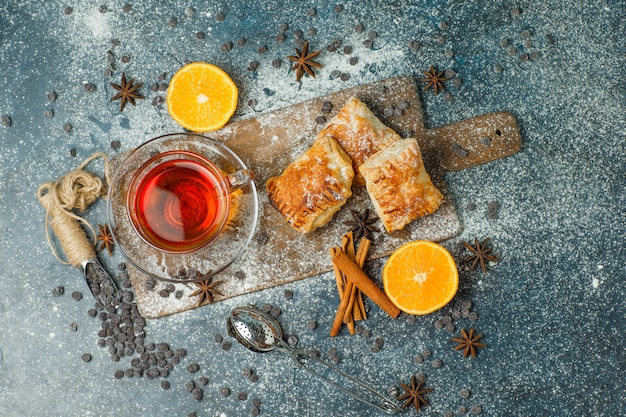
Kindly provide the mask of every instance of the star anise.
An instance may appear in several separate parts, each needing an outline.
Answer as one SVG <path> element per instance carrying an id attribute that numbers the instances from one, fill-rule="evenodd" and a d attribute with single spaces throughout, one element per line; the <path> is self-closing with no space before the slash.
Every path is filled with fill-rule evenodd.
<path id="1" fill-rule="evenodd" d="M 122 73 L 121 85 L 110 83 L 111 86 L 119 92 L 109 101 L 114 101 L 120 99 L 120 105 L 121 111 L 123 111 L 127 102 L 129 102 L 134 106 L 136 106 L 135 99 L 145 99 L 145 97 L 137 91 L 141 86 L 142 88 L 143 83 L 134 84 L 135 78 L 131 78 L 128 82 L 124 73 Z"/>
<path id="2" fill-rule="evenodd" d="M 322 52 L 322 50 L 314 52 L 308 53 L 309 45 L 308 39 L 304 44 L 304 45 L 301 51 L 296 48 L 295 50 L 297 55 L 286 57 L 295 63 L 291 70 L 296 70 L 296 81 L 300 81 L 305 72 L 311 76 L 311 77 L 315 78 L 315 74 L 312 67 L 320 69 L 322 65 L 311 60 Z"/>
<path id="3" fill-rule="evenodd" d="M 495 256 L 490 254 L 494 247 L 487 248 L 490 238 L 485 239 L 481 244 L 476 237 L 474 240 L 475 247 L 473 247 L 467 242 L 463 242 L 463 245 L 474 254 L 468 257 L 463 261 L 466 263 L 471 263 L 470 269 L 473 270 L 479 262 L 483 273 L 486 273 L 487 267 L 486 261 L 490 261 L 497 262 L 498 258 Z"/>
<path id="4" fill-rule="evenodd" d="M 432 87 L 435 94 L 438 95 L 440 91 L 446 90 L 443 84 L 448 79 L 443 76 L 444 70 L 438 73 L 432 65 L 428 71 L 422 71 L 426 78 L 421 79 L 421 81 L 427 83 L 424 89 L 425 91 Z"/>
<path id="5" fill-rule="evenodd" d="M 193 282 L 199 288 L 189 296 L 192 297 L 199 296 L 197 307 L 201 306 L 205 304 L 212 304 L 214 300 L 213 297 L 216 295 L 222 295 L 215 287 L 224 281 L 219 281 L 211 282 L 211 278 L 200 281 Z"/>
<path id="6" fill-rule="evenodd" d="M 466 357 L 470 354 L 474 359 L 476 356 L 478 348 L 486 348 L 487 346 L 479 341 L 483 336 L 483 334 L 474 335 L 474 330 L 475 329 L 471 328 L 468 333 L 465 329 L 461 329 L 461 338 L 451 338 L 452 341 L 459 343 L 460 344 L 453 349 L 456 350 L 463 350 L 463 356 Z"/>
<path id="7" fill-rule="evenodd" d="M 351 231 L 353 232 L 354 242 L 358 242 L 361 237 L 364 237 L 371 240 L 371 236 L 373 232 L 378 232 L 378 229 L 372 225 L 378 221 L 375 218 L 369 219 L 370 209 L 368 208 L 363 211 L 363 213 L 360 213 L 354 210 L 351 210 L 353 220 L 349 220 L 344 222 L 345 225 L 351 227 Z"/>
<path id="8" fill-rule="evenodd" d="M 99 233 L 96 237 L 97 241 L 96 245 L 98 253 L 104 249 L 107 250 L 110 256 L 112 256 L 113 250 L 115 244 L 113 236 L 113 233 L 115 233 L 115 229 L 112 233 L 107 223 L 104 225 L 98 225 Z"/>
<path id="9" fill-rule="evenodd" d="M 421 379 L 418 383 L 416 376 L 412 374 L 411 381 L 411 386 L 406 385 L 402 383 L 399 385 L 407 392 L 396 398 L 401 401 L 406 399 L 406 401 L 402 406 L 404 410 L 411 404 L 415 407 L 416 411 L 420 410 L 421 405 L 429 405 L 429 402 L 421 395 L 434 391 L 434 388 L 422 388 L 423 381 Z"/>

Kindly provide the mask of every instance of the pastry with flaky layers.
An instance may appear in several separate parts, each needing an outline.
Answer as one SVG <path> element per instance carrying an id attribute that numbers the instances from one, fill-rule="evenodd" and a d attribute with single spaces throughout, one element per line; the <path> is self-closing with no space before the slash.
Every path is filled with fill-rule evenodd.
<path id="1" fill-rule="evenodd" d="M 328 223 L 334 215 L 352 194 L 351 187 L 354 174 L 350 158 L 333 138 L 324 136 L 317 138 L 311 147 L 304 153 L 295 159 L 284 171 L 280 176 L 270 178 L 267 182 L 266 187 L 270 202 L 296 230 L 302 233 L 307 233 Z"/>
<path id="2" fill-rule="evenodd" d="M 350 157 L 356 174 L 355 184 L 361 186 L 365 185 L 364 180 L 358 172 L 358 167 L 374 154 L 401 139 L 399 135 L 392 129 L 383 124 L 362 101 L 355 97 L 351 97 L 336 116 L 330 120 L 327 126 L 319 132 L 318 136 L 332 136 L 337 141 Z"/>
<path id="3" fill-rule="evenodd" d="M 378 215 L 387 231 L 391 232 L 403 229 L 407 224 L 421 216 L 433 213 L 438 209 L 443 199 L 441 192 L 434 186 L 429 175 L 426 171 L 423 163 L 419 146 L 416 139 L 409 138 L 398 141 L 389 147 L 375 154 L 359 167 L 360 173 L 365 179 L 367 191 Z"/>

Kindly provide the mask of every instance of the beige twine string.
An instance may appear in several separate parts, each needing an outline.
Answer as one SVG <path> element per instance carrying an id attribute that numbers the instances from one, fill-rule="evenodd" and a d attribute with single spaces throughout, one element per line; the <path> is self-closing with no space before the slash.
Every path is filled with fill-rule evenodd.
<path id="1" fill-rule="evenodd" d="M 83 218 L 72 211 L 76 209 L 82 212 L 91 204 L 106 193 L 106 184 L 110 185 L 108 156 L 102 152 L 98 152 L 88 158 L 75 170 L 61 177 L 55 182 L 44 183 L 38 188 L 37 195 L 40 203 L 46 211 L 46 219 L 45 226 L 47 241 L 56 259 L 63 264 L 70 264 L 78 268 L 86 260 L 95 258 L 96 254 L 94 249 L 95 243 L 89 240 L 81 226 L 81 223 L 87 226 L 93 237 L 97 236 L 94 228 Z M 101 178 L 82 169 L 97 158 L 103 158 L 104 164 L 105 184 Z M 52 243 L 49 231 L 51 228 L 59 240 L 68 261 L 61 259 Z"/>

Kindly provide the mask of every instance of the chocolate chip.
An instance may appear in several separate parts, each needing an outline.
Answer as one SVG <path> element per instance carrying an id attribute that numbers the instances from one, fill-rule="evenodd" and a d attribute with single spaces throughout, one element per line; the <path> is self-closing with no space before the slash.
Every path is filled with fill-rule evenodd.
<path id="1" fill-rule="evenodd" d="M 316 9 L 312 8 L 311 8 L 306 11 L 306 15 L 309 17 L 315 17 L 317 13 Z"/>
<path id="2" fill-rule="evenodd" d="M 233 47 L 233 43 L 229 41 L 224 43 L 221 46 L 221 51 L 225 52 L 229 52 Z"/>
<path id="3" fill-rule="evenodd" d="M 64 287 L 62 286 L 58 286 L 54 288 L 53 288 L 52 292 L 53 296 L 57 297 L 63 295 L 64 293 Z"/>
<path id="4" fill-rule="evenodd" d="M 529 39 L 531 35 L 531 32 L 528 30 L 523 30 L 521 33 L 521 38 L 524 39 Z"/>
<path id="5" fill-rule="evenodd" d="M 241 37 L 236 40 L 236 44 L 239 46 L 244 46 L 246 43 L 246 39 L 242 37 Z"/>
<path id="6" fill-rule="evenodd" d="M 470 397 L 471 393 L 469 389 L 461 389 L 459 393 L 460 397 L 466 399 Z"/>
<path id="7" fill-rule="evenodd" d="M 442 367 L 443 363 L 441 359 L 436 359 L 432 361 L 431 366 L 436 369 L 437 369 Z"/>
<path id="8" fill-rule="evenodd" d="M 72 293 L 71 296 L 73 300 L 77 301 L 82 299 L 82 293 L 77 291 L 76 291 Z"/>
<path id="9" fill-rule="evenodd" d="M 197 401 L 201 401 L 203 396 L 203 393 L 202 389 L 198 388 L 196 388 L 192 391 L 192 395 Z"/>
<path id="10" fill-rule="evenodd" d="M 345 81 L 344 82 L 349 80 L 350 79 L 350 75 L 346 73 L 342 73 L 340 76 L 341 81 Z"/>
<path id="11" fill-rule="evenodd" d="M 230 342 L 228 341 L 224 341 L 221 345 L 222 350 L 229 351 L 232 346 Z"/>
<path id="12" fill-rule="evenodd" d="M 86 363 L 91 361 L 92 357 L 89 353 L 84 353 L 85 354 L 82 354 L 81 359 L 83 362 L 87 362 Z"/>
<path id="13" fill-rule="evenodd" d="M 466 150 L 461 147 L 461 145 L 455 142 L 452 146 L 452 149 L 456 155 L 460 158 L 464 158 L 468 156 L 469 155 L 469 151 Z"/>
<path id="14" fill-rule="evenodd" d="M 287 340 L 287 342 L 290 346 L 294 346 L 297 345 L 298 341 L 298 338 L 294 335 L 290 335 Z"/>
<path id="15" fill-rule="evenodd" d="M 196 11 L 195 8 L 190 6 L 185 9 L 185 13 L 187 16 L 191 16 L 196 13 L 194 12 Z"/>
<path id="16" fill-rule="evenodd" d="M 420 364 L 423 363 L 424 359 L 422 355 L 420 354 L 416 354 L 413 359 L 416 364 Z"/>
<path id="17" fill-rule="evenodd" d="M 418 42 L 414 40 L 412 40 L 408 43 L 408 47 L 413 50 L 418 50 L 421 48 L 421 44 Z"/>
<path id="18" fill-rule="evenodd" d="M 371 48 L 373 44 L 373 40 L 371 39 L 367 39 L 362 42 L 362 44 L 367 48 Z"/>
<path id="19" fill-rule="evenodd" d="M 324 116 L 320 115 L 315 118 L 315 122 L 319 124 L 322 124 L 326 122 L 326 118 Z"/>
<path id="20" fill-rule="evenodd" d="M 293 34 L 296 39 L 301 39 L 301 38 L 303 34 L 302 30 L 301 30 L 298 29 L 293 31 Z"/>
<path id="21" fill-rule="evenodd" d="M 444 36 L 438 35 L 435 39 L 437 43 L 437 44 L 441 45 L 445 43 L 446 42 L 446 38 Z"/>
<path id="22" fill-rule="evenodd" d="M 438 25 L 437 25 L 440 30 L 444 31 L 448 29 L 448 25 L 447 22 L 439 22 Z"/>
<path id="23" fill-rule="evenodd" d="M 170 385 L 171 386 L 169 381 L 162 381 L 160 385 L 163 390 L 166 390 L 170 389 Z"/>
<path id="24" fill-rule="evenodd" d="M 450 323 L 445 325 L 445 330 L 451 333 L 452 333 L 456 330 L 456 326 L 454 324 Z"/>
<path id="25" fill-rule="evenodd" d="M 421 354 L 424 359 L 427 359 L 431 357 L 432 353 L 429 349 L 426 349 L 422 350 Z"/>
<path id="26" fill-rule="evenodd" d="M 471 312 L 468 316 L 469 321 L 474 322 L 478 320 L 478 314 L 475 312 Z"/>
<path id="27" fill-rule="evenodd" d="M 253 72 L 257 70 L 260 65 L 261 64 L 257 61 L 251 61 L 248 66 L 247 70 Z"/>
<path id="28" fill-rule="evenodd" d="M 247 398 L 247 394 L 243 392 L 239 392 L 237 395 L 237 399 L 241 401 L 245 401 Z"/>
<path id="29" fill-rule="evenodd" d="M 187 353 L 185 349 L 181 348 L 179 348 L 174 351 L 175 356 L 181 357 L 185 357 Z"/>
<path id="30" fill-rule="evenodd" d="M 354 30 L 355 32 L 360 33 L 364 32 L 364 27 L 361 23 L 358 24 L 354 26 Z"/>
<path id="31" fill-rule="evenodd" d="M 114 374 L 114 376 L 116 379 L 120 379 L 124 377 L 124 371 L 122 370 L 116 370 Z"/>
<path id="32" fill-rule="evenodd" d="M 77 324 L 75 322 L 71 322 L 69 325 L 70 332 L 71 331 L 77 331 Z"/>
<path id="33" fill-rule="evenodd" d="M 499 45 L 503 48 L 506 48 L 509 44 L 509 43 L 508 39 L 504 38 L 499 41 Z"/>
<path id="34" fill-rule="evenodd" d="M 258 374 L 253 374 L 248 377 L 248 380 L 253 383 L 257 382 L 259 378 Z"/>
<path id="35" fill-rule="evenodd" d="M 294 294 L 293 291 L 289 290 L 285 290 L 283 294 L 283 295 L 285 299 L 289 299 L 293 298 Z"/>
<path id="36" fill-rule="evenodd" d="M 67 15 L 71 15 L 73 11 L 73 8 L 69 6 L 68 6 L 64 8 L 64 14 Z"/>
<path id="37" fill-rule="evenodd" d="M 199 364 L 195 363 L 193 363 L 187 366 L 187 371 L 191 373 L 195 373 L 199 371 L 200 367 Z"/>
<path id="38" fill-rule="evenodd" d="M 499 204 L 497 201 L 493 201 L 488 203 L 488 208 L 487 206 L 488 211 L 488 215 L 489 219 L 493 219 L 494 220 L 499 218 L 499 213 L 498 215 L 499 208 Z"/>
<path id="39" fill-rule="evenodd" d="M 286 39 L 286 38 L 285 34 L 281 33 L 280 33 L 275 36 L 275 41 L 278 43 L 283 43 Z"/>
<path id="40" fill-rule="evenodd" d="M 195 383 L 192 381 L 188 381 L 184 384 L 184 388 L 189 392 L 192 392 L 195 388 Z"/>
<path id="41" fill-rule="evenodd" d="M 281 313 L 281 309 L 277 307 L 272 307 L 272 308 L 269 313 L 272 317 L 277 318 Z"/>
<path id="42" fill-rule="evenodd" d="M 333 7 L 335 8 L 333 8 L 336 13 L 340 13 L 344 10 L 344 6 L 340 4 L 338 4 Z"/>
<path id="43" fill-rule="evenodd" d="M 204 32 L 199 31 L 195 33 L 195 35 L 196 39 L 205 39 L 205 35 L 206 36 Z"/>
<path id="44" fill-rule="evenodd" d="M 223 12 L 219 11 L 218 11 L 215 16 L 215 19 L 217 22 L 221 22 L 225 20 L 225 16 Z"/>
<path id="45" fill-rule="evenodd" d="M 472 414 L 473 414 L 477 415 L 482 413 L 482 406 L 478 405 L 473 405 L 470 410 Z"/>
<path id="46" fill-rule="evenodd" d="M 513 7 L 511 10 L 511 15 L 514 17 L 519 17 L 521 13 L 521 10 L 517 7 Z"/>
<path id="47" fill-rule="evenodd" d="M 468 412 L 468 408 L 466 406 L 462 405 L 458 407 L 457 412 L 460 414 L 466 414 Z"/>
<path id="48" fill-rule="evenodd" d="M 178 23 L 177 19 L 175 17 L 171 17 L 168 23 L 169 27 L 176 27 Z"/>
<path id="49" fill-rule="evenodd" d="M 222 335 L 220 334 L 215 334 L 213 337 L 214 342 L 218 343 L 222 343 L 223 339 Z"/>
<path id="50" fill-rule="evenodd" d="M 517 48 L 513 46 L 511 46 L 507 48 L 507 53 L 510 55 L 516 55 L 517 51 Z"/>
<path id="51" fill-rule="evenodd" d="M 444 52 L 444 56 L 449 59 L 453 58 L 454 56 L 454 51 L 452 50 L 447 50 Z"/>
<path id="52" fill-rule="evenodd" d="M 158 294 L 163 298 L 168 298 L 170 294 L 169 290 L 168 292 L 165 288 L 161 290 L 160 290 Z"/>
<path id="53" fill-rule="evenodd" d="M 498 64 L 494 64 L 493 69 L 494 73 L 499 73 L 503 72 L 503 68 L 502 66 Z"/>
<path id="54" fill-rule="evenodd" d="M 312 330 L 316 328 L 317 327 L 317 323 L 313 320 L 309 320 L 306 325 L 307 329 Z"/>
<path id="55" fill-rule="evenodd" d="M 223 397 L 229 396 L 231 391 L 230 390 L 228 387 L 223 387 L 219 389 L 220 395 L 225 396 Z"/>
<path id="56" fill-rule="evenodd" d="M 51 110 L 46 110 L 44 113 L 44 117 L 48 119 L 50 119 L 54 117 L 54 112 Z"/>
<path id="57" fill-rule="evenodd" d="M 207 385 L 209 381 L 207 380 L 209 379 L 204 376 L 201 376 L 197 381 L 201 386 L 205 386 Z"/>
<path id="58" fill-rule="evenodd" d="M 125 3 L 123 7 L 123 11 L 127 13 L 131 11 L 132 9 L 132 5 L 128 3 Z"/>
<path id="59" fill-rule="evenodd" d="M 307 34 L 309 37 L 313 37 L 313 36 L 317 35 L 318 31 L 316 28 L 312 27 L 311 27 L 307 29 Z"/>
<path id="60" fill-rule="evenodd" d="M 257 50 L 258 53 L 261 54 L 265 54 L 268 50 L 269 49 L 265 46 L 260 46 Z"/>
<path id="61" fill-rule="evenodd" d="M 8 116 L 3 116 L 1 120 L 2 125 L 6 127 L 10 127 L 12 125 L 12 121 L 10 117 Z"/>

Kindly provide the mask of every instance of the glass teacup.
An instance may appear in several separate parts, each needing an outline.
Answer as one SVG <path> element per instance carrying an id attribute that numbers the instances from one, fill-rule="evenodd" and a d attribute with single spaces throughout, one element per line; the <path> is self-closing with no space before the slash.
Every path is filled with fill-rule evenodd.
<path id="1" fill-rule="evenodd" d="M 256 190 L 251 172 L 236 154 L 223 144 L 201 135 L 186 133 L 161 136 L 143 144 L 118 162 L 109 192 L 108 217 L 110 225 L 116 232 L 116 242 L 123 255 L 141 271 L 161 279 L 181 281 L 179 270 L 195 269 L 204 278 L 222 271 L 240 257 L 251 238 L 257 223 L 258 207 Z"/>

